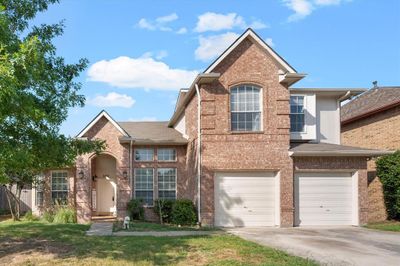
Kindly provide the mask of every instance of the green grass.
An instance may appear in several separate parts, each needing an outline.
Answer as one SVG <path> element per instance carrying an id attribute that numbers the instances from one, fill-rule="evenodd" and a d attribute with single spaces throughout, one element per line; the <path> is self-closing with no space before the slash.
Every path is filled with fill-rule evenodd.
<path id="1" fill-rule="evenodd" d="M 1 263 L 12 265 L 52 265 L 56 264 L 71 265 L 315 265 L 314 262 L 286 254 L 286 253 L 252 243 L 235 236 L 224 234 L 209 236 L 185 237 L 91 237 L 84 235 L 89 225 L 69 224 L 55 224 L 36 221 L 32 222 L 6 222 L 0 222 L 0 251 Z"/>
<path id="2" fill-rule="evenodd" d="M 383 221 L 385 222 L 373 223 L 369 224 L 365 226 L 366 228 L 379 230 L 388 231 L 400 232 L 400 221 Z"/>
<path id="3" fill-rule="evenodd" d="M 182 226 L 180 227 L 175 225 L 169 224 L 164 224 L 162 225 L 157 223 L 145 222 L 136 221 L 130 222 L 130 226 L 129 230 L 123 229 L 123 222 L 121 221 L 119 222 L 115 222 L 114 225 L 113 230 L 116 231 L 122 231 L 120 230 L 129 231 L 137 231 L 141 232 L 148 231 L 214 231 L 218 230 L 218 229 L 210 227 L 204 227 L 186 226 Z"/>

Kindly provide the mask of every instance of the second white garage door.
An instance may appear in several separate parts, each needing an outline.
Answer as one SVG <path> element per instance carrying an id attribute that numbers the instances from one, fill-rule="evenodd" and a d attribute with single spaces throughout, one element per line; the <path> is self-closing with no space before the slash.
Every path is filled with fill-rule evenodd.
<path id="1" fill-rule="evenodd" d="M 351 173 L 327 173 L 297 173 L 295 176 L 295 187 L 296 225 L 349 225 L 353 224 L 353 211 L 355 208 L 355 201 L 353 190 L 353 181 Z"/>
<path id="2" fill-rule="evenodd" d="M 214 197 L 215 203 L 215 225 L 224 227 L 243 226 L 271 226 L 275 225 L 275 195 L 276 179 L 274 173 L 257 173 L 251 172 L 247 173 L 240 172 L 236 173 L 217 173 L 215 177 Z"/>

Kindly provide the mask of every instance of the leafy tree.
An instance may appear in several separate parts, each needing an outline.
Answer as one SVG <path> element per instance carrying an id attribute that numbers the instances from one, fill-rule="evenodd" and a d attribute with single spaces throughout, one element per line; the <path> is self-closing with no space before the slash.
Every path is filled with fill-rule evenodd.
<path id="1" fill-rule="evenodd" d="M 0 0 L 0 169 L 0 184 L 6 187 L 8 201 L 13 218 L 18 220 L 20 216 L 19 208 L 21 191 L 24 187 L 33 182 L 35 176 L 46 169 L 53 168 L 67 167 L 73 165 L 77 155 L 93 151 L 100 152 L 105 146 L 104 142 L 96 141 L 87 141 L 70 138 L 59 133 L 59 126 L 66 120 L 69 107 L 83 107 L 85 99 L 83 95 L 78 94 L 82 84 L 73 80 L 87 67 L 88 62 L 85 58 L 74 64 L 67 64 L 63 58 L 56 55 L 56 49 L 52 42 L 55 37 L 62 35 L 64 26 L 62 22 L 51 25 L 32 26 L 30 23 L 37 13 L 45 11 L 49 5 L 58 2 L 57 0 Z"/>
<path id="2" fill-rule="evenodd" d="M 377 170 L 377 175 L 380 179 L 382 183 L 385 203 L 389 219 L 393 219 L 400 220 L 400 149 L 393 154 L 380 157 L 376 162 Z"/>

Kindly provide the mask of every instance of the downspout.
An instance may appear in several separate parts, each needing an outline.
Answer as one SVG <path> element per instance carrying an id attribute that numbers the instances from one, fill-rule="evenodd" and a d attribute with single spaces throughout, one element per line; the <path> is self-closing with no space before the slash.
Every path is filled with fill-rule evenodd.
<path id="1" fill-rule="evenodd" d="M 199 88 L 197 83 L 195 83 L 195 87 L 197 96 L 198 104 L 197 124 L 198 132 L 198 139 L 197 137 L 198 145 L 198 157 L 197 186 L 197 202 L 198 220 L 198 224 L 201 225 L 201 98 Z"/>
<path id="2" fill-rule="evenodd" d="M 129 155 L 129 168 L 130 172 L 129 175 L 130 179 L 131 195 L 131 199 L 133 196 L 133 177 L 132 160 L 133 159 L 132 152 L 132 146 L 133 142 L 131 138 L 130 142 Z"/>

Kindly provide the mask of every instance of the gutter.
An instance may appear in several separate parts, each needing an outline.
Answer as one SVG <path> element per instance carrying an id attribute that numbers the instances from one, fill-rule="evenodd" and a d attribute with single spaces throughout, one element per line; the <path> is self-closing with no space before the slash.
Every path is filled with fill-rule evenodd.
<path id="1" fill-rule="evenodd" d="M 346 150 L 348 151 L 289 151 L 289 156 L 294 157 L 315 156 L 335 156 L 362 157 L 377 157 L 379 156 L 393 154 L 394 152 L 395 151 L 375 150 L 366 150 L 350 151 Z"/>
<path id="2" fill-rule="evenodd" d="M 339 98 L 338 99 L 339 102 L 341 102 L 349 98 L 350 96 L 351 98 L 351 92 L 349 89 L 344 95 Z"/>
<path id="3" fill-rule="evenodd" d="M 198 108 L 197 120 L 198 134 L 197 140 L 198 142 L 198 162 L 197 167 L 198 165 L 197 180 L 197 201 L 198 220 L 198 224 L 201 225 L 201 97 L 198 85 L 199 84 L 195 83 L 195 88 L 198 100 L 197 102 Z"/>

